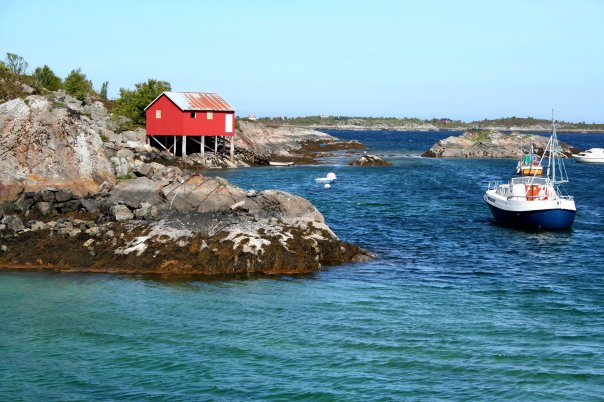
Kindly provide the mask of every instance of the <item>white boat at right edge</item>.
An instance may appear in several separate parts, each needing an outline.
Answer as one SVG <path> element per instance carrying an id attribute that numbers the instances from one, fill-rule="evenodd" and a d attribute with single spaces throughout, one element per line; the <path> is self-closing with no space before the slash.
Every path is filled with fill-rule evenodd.
<path id="1" fill-rule="evenodd" d="M 536 175 L 513 178 L 509 183 L 496 185 L 486 191 L 483 198 L 489 207 L 496 222 L 503 225 L 527 229 L 540 230 L 557 230 L 568 229 L 573 225 L 576 212 L 575 202 L 572 196 L 563 194 L 561 185 L 569 181 L 560 153 L 560 149 L 552 115 L 552 133 L 543 155 L 548 158 L 545 177 L 540 177 Z"/>
<path id="2" fill-rule="evenodd" d="M 604 148 L 591 148 L 578 154 L 572 155 L 576 162 L 585 163 L 604 163 Z"/>

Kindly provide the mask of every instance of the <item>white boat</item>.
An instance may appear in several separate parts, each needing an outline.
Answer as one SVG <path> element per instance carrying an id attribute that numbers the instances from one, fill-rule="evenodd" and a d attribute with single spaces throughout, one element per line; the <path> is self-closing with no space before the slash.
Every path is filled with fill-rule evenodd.
<path id="1" fill-rule="evenodd" d="M 604 148 L 591 148 L 578 154 L 572 155 L 576 162 L 587 163 L 604 163 Z"/>
<path id="2" fill-rule="evenodd" d="M 572 226 L 576 212 L 574 197 L 563 194 L 561 185 L 569 181 L 560 153 L 560 148 L 556 133 L 554 121 L 552 116 L 552 133 L 542 159 L 547 157 L 546 173 L 545 177 L 527 176 L 512 178 L 510 183 L 490 185 L 483 198 L 489 207 L 495 220 L 499 224 L 527 229 L 550 230 L 568 229 Z"/>
<path id="3" fill-rule="evenodd" d="M 323 184 L 332 184 L 336 181 L 337 177 L 336 177 L 335 173 L 331 172 L 327 174 L 326 177 L 321 178 L 317 178 L 314 180 L 318 183 Z"/>
<path id="4" fill-rule="evenodd" d="M 293 165 L 293 162 L 285 162 L 269 161 L 269 165 L 272 166 L 289 166 Z"/>

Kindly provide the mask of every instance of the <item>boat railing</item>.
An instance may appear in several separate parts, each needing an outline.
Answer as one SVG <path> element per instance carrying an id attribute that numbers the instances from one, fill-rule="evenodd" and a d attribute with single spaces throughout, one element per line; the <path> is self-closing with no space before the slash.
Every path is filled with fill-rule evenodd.
<path id="1" fill-rule="evenodd" d="M 488 186 L 487 189 L 490 190 L 496 190 L 498 187 L 500 183 L 498 180 L 493 180 L 488 182 Z"/>

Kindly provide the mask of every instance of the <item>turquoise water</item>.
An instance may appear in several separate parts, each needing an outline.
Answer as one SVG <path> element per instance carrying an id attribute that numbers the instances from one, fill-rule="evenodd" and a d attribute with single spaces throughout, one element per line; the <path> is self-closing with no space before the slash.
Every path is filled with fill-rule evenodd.
<path id="1" fill-rule="evenodd" d="M 445 133 L 339 132 L 340 137 L 360 139 L 371 147 L 369 152 L 380 154 L 394 162 L 393 168 L 354 168 L 345 165 L 347 157 L 335 156 L 327 159 L 328 166 L 240 169 L 216 173 L 245 188 L 278 188 L 307 197 L 323 212 L 328 223 L 342 239 L 365 247 L 377 255 L 376 261 L 328 268 L 308 276 L 166 281 L 150 277 L 22 272 L 0 272 L 0 396 L 2 400 L 426 400 L 602 400 L 604 390 L 604 167 L 567 163 L 571 182 L 566 189 L 576 197 L 578 212 L 572 231 L 543 233 L 518 231 L 494 225 L 481 195 L 489 181 L 507 179 L 514 170 L 515 160 L 435 160 L 416 156 Z M 561 139 L 584 148 L 604 145 L 604 136 L 561 134 Z M 338 175 L 337 185 L 326 191 L 312 181 L 332 170 Z"/>

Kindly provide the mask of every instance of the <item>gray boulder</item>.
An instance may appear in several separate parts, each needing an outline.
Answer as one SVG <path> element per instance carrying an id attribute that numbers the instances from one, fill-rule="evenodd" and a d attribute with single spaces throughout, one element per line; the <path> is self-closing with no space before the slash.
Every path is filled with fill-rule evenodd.
<path id="1" fill-rule="evenodd" d="M 14 232 L 19 232 L 24 230 L 25 228 L 23 222 L 19 216 L 15 215 L 4 215 L 1 222 L 5 225 L 6 225 L 7 230 Z"/>
<path id="2" fill-rule="evenodd" d="M 113 204 L 119 202 L 123 203 L 134 209 L 140 208 L 142 203 L 148 203 L 151 205 L 157 205 L 163 201 L 162 192 L 163 187 L 169 183 L 164 180 L 151 180 L 146 177 L 136 177 L 138 178 L 123 181 L 119 183 L 110 190 L 110 195 L 105 203 Z"/>
<path id="3" fill-rule="evenodd" d="M 52 202 L 38 201 L 35 205 L 36 208 L 40 214 L 44 216 L 48 216 L 52 214 L 54 211 L 54 203 Z"/>
<path id="4" fill-rule="evenodd" d="M 137 142 L 144 143 L 146 139 L 146 131 L 144 128 L 140 128 L 134 131 L 126 131 L 121 133 L 124 141 L 132 141 Z"/>
<path id="5" fill-rule="evenodd" d="M 55 197 L 56 201 L 59 202 L 65 202 L 71 199 L 73 195 L 70 189 L 61 189 L 56 192 Z"/>
<path id="6" fill-rule="evenodd" d="M 157 208 L 156 206 L 152 206 L 150 203 L 144 202 L 142 202 L 140 207 L 134 211 L 134 213 L 137 219 L 142 219 L 149 220 L 154 219 L 158 217 L 158 213 Z"/>
<path id="7" fill-rule="evenodd" d="M 117 221 L 125 221 L 130 220 L 134 218 L 134 215 L 126 205 L 115 205 L 111 207 L 110 211 L 113 218 Z"/>

